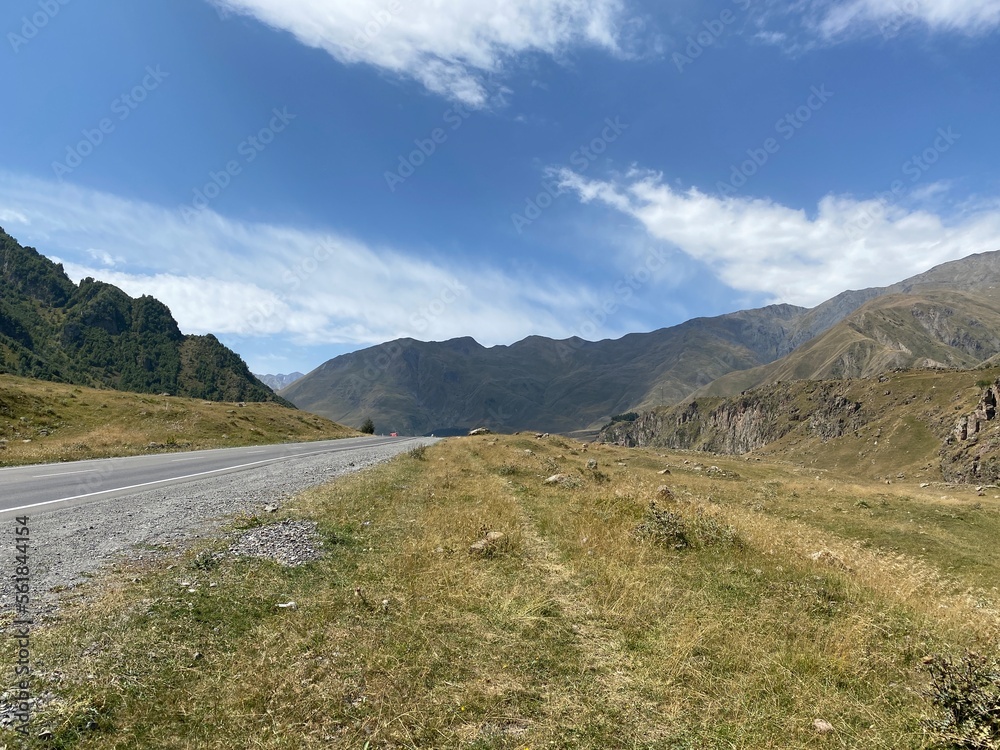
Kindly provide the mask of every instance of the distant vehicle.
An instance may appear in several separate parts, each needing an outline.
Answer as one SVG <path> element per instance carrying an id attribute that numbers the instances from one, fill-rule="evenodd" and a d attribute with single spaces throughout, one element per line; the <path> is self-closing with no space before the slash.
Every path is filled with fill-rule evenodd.
<path id="1" fill-rule="evenodd" d="M 398 437 L 398 433 L 396 432 L 391 432 L 390 435 L 390 437 Z"/>

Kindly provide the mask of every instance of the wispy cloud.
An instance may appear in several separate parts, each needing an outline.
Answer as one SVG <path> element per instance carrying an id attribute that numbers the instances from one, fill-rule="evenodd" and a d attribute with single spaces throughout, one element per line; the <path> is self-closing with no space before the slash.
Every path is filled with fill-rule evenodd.
<path id="1" fill-rule="evenodd" d="M 908 28 L 922 28 L 933 33 L 950 33 L 973 37 L 985 36 L 1000 28 L 1000 0 L 804 0 L 793 3 L 770 2 L 758 21 L 761 31 L 755 36 L 761 41 L 779 46 L 791 52 L 800 53 L 814 48 L 872 36 L 891 38 Z M 792 23 L 779 31 L 772 26 L 785 21 Z"/>
<path id="2" fill-rule="evenodd" d="M 910 22 L 920 23 L 934 31 L 948 31 L 971 35 L 981 35 L 995 30 L 1000 24 L 1000 2 L 992 0 L 849 0 L 847 2 L 831 3 L 821 7 L 816 28 L 826 39 L 834 39 L 853 33 L 875 30 L 892 31 Z"/>
<path id="3" fill-rule="evenodd" d="M 577 45 L 596 46 L 616 53 L 624 0 L 379 0 L 212 0 L 219 8 L 253 16 L 268 25 L 291 32 L 301 43 L 324 50 L 343 63 L 365 63 L 397 75 L 414 78 L 431 91 L 479 108 L 485 106 L 490 98 L 485 79 L 503 69 L 504 63 L 525 52 L 558 55 Z"/>
<path id="4" fill-rule="evenodd" d="M 812 306 L 844 290 L 891 284 L 938 264 L 974 253 L 1000 249 L 1000 208 L 996 202 L 959 207 L 954 215 L 947 216 L 916 208 L 832 195 L 823 198 L 812 214 L 768 200 L 711 196 L 696 189 L 680 190 L 669 186 L 659 174 L 635 171 L 618 180 L 594 180 L 565 169 L 560 176 L 562 187 L 573 190 L 582 202 L 607 205 L 637 220 L 653 239 L 666 242 L 709 267 L 723 282 L 737 290 L 768 295 L 772 300 Z"/>
<path id="5" fill-rule="evenodd" d="M 598 298 L 582 284 L 542 273 L 514 274 L 490 266 L 430 260 L 398 248 L 373 247 L 347 236 L 258 223 L 237 222 L 206 210 L 189 223 L 177 211 L 60 183 L 0 173 L 0 212 L 8 232 L 62 261 L 73 279 L 91 276 L 120 286 L 132 295 L 150 294 L 166 302 L 186 332 L 285 337 L 302 346 L 329 344 L 373 344 L 404 336 L 426 339 L 444 339 L 473 333 L 484 343 L 507 343 L 530 334 L 571 335 L 570 322 Z"/>

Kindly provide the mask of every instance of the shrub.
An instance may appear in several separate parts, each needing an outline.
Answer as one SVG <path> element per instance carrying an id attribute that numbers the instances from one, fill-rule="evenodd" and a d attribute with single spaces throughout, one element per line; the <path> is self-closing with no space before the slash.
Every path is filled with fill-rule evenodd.
<path id="1" fill-rule="evenodd" d="M 360 432 L 371 435 L 375 434 L 375 426 L 371 418 L 367 418 L 363 423 L 360 428 Z"/>
<path id="2" fill-rule="evenodd" d="M 408 455 L 415 460 L 426 460 L 426 445 L 421 445 L 414 448 L 409 451 Z"/>
<path id="3" fill-rule="evenodd" d="M 640 538 L 647 538 L 678 550 L 727 544 L 742 547 L 743 543 L 735 529 L 722 523 L 699 507 L 692 515 L 658 508 L 655 501 L 651 501 L 643 522 L 638 525 L 635 531 Z"/>
<path id="4" fill-rule="evenodd" d="M 624 422 L 633 422 L 637 420 L 640 415 L 636 412 L 633 411 L 612 416 L 611 423 Z"/>
<path id="5" fill-rule="evenodd" d="M 996 656 L 988 657 L 972 651 L 960 657 L 937 656 L 927 659 L 931 680 L 929 695 L 939 714 L 926 722 L 938 743 L 936 747 L 969 750 L 998 750 L 1000 746 L 1000 661 Z"/>

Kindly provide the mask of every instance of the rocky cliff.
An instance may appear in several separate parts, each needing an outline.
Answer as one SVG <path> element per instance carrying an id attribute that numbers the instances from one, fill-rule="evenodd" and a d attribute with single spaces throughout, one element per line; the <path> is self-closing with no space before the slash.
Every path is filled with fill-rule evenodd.
<path id="1" fill-rule="evenodd" d="M 630 447 L 656 447 L 742 455 L 750 453 L 765 454 L 802 464 L 847 470 L 861 475 L 891 479 L 916 471 L 929 478 L 986 485 L 1000 482 L 1000 369 L 994 367 L 969 371 L 916 370 L 888 372 L 874 378 L 831 381 L 802 381 L 778 383 L 745 392 L 734 398 L 698 398 L 675 406 L 642 413 L 632 420 L 613 423 L 603 429 L 598 440 Z"/>
<path id="2" fill-rule="evenodd" d="M 653 446 L 741 455 L 767 446 L 796 430 L 824 441 L 857 431 L 871 419 L 863 404 L 846 396 L 840 383 L 800 383 L 776 384 L 751 391 L 731 399 L 698 399 L 669 408 L 643 413 L 633 422 L 619 422 L 606 427 L 598 438 L 602 441 L 629 447 Z"/>

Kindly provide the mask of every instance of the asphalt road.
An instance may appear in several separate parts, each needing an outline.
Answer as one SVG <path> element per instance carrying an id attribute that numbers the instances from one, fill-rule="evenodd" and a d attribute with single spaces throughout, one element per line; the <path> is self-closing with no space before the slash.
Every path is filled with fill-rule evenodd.
<path id="1" fill-rule="evenodd" d="M 89 501 L 127 495 L 259 467 L 300 457 L 365 450 L 374 446 L 405 442 L 413 438 L 364 437 L 327 441 L 212 450 L 14 467 L 0 468 L 0 519 L 21 513 L 34 513 L 79 505 Z"/>

